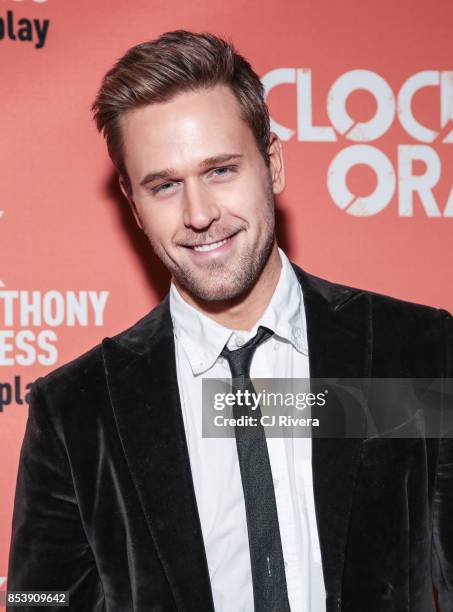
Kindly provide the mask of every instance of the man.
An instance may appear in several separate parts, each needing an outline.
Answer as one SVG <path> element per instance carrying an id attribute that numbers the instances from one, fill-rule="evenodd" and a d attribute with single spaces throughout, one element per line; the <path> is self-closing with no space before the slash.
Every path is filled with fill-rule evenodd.
<path id="1" fill-rule="evenodd" d="M 123 612 L 131 611 L 302 612 L 429 612 L 434 611 L 433 579 L 444 611 L 453 610 L 453 447 L 451 439 L 268 438 L 259 430 L 249 438 L 238 426 L 234 438 L 203 438 L 201 431 L 201 382 L 204 377 L 238 377 L 247 388 L 251 378 L 344 377 L 452 377 L 452 319 L 449 313 L 330 283 L 310 275 L 289 261 L 275 240 L 274 197 L 285 185 L 281 143 L 271 132 L 261 83 L 249 64 L 227 43 L 211 35 L 176 31 L 129 50 L 105 77 L 94 105 L 95 117 L 119 173 L 121 187 L 141 228 L 171 275 L 171 288 L 165 299 L 138 323 L 34 383 L 17 484 L 8 581 L 9 590 L 69 590 L 71 610 Z"/>

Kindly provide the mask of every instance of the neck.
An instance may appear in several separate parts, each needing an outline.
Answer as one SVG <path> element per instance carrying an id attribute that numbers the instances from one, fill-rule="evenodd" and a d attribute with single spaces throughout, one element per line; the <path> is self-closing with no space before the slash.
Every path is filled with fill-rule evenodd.
<path id="1" fill-rule="evenodd" d="M 199 299 L 190 294 L 173 278 L 178 290 L 185 301 L 204 314 L 210 317 L 220 324 L 231 329 L 238 329 L 250 331 L 262 315 L 269 303 L 277 285 L 282 267 L 275 239 L 274 244 L 270 255 L 258 279 L 253 286 L 246 294 L 232 300 L 227 300 L 220 302 L 210 302 Z"/>

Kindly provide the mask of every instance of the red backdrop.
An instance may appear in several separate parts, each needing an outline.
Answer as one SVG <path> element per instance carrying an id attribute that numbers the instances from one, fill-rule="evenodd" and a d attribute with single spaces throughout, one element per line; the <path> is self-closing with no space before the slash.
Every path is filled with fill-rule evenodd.
<path id="1" fill-rule="evenodd" d="M 30 382 L 134 322 L 162 298 L 169 280 L 136 228 L 120 195 L 103 142 L 90 119 L 89 109 L 104 71 L 131 46 L 172 29 L 207 30 L 233 39 L 239 51 L 250 60 L 266 85 L 273 126 L 284 141 L 288 186 L 278 203 L 279 240 L 291 259 L 312 273 L 337 281 L 453 310 L 451 275 L 453 214 L 452 170 L 453 150 L 453 65 L 451 55 L 451 29 L 453 6 L 450 0 L 413 0 L 273 1 L 162 0 L 0 0 L 1 164 L 0 245 L 0 585 L 5 583 L 12 507 L 19 451 L 27 415 L 26 392 Z"/>

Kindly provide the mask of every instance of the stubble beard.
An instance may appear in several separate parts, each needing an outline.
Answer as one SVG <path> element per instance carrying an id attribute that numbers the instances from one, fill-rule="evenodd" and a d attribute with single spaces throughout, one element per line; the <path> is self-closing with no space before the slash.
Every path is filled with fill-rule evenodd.
<path id="1" fill-rule="evenodd" d="M 177 262 L 168 256 L 160 244 L 156 243 L 149 234 L 148 238 L 155 253 L 164 264 L 177 282 L 192 296 L 197 299 L 209 302 L 219 302 L 237 299 L 252 288 L 260 276 L 270 256 L 274 241 L 275 219 L 275 204 L 272 190 L 270 185 L 266 198 L 266 212 L 261 234 L 258 239 L 262 244 L 247 244 L 232 262 L 221 262 L 213 261 L 199 269 L 185 261 Z"/>

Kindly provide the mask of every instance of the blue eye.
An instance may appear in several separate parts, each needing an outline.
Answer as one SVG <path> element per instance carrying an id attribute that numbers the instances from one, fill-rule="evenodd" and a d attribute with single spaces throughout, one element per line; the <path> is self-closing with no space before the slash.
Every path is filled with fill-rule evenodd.
<path id="1" fill-rule="evenodd" d="M 174 182 L 167 182 L 153 188 L 152 191 L 153 193 L 157 193 L 161 191 L 168 191 L 174 184 Z"/>
<path id="2" fill-rule="evenodd" d="M 232 172 L 234 172 L 237 170 L 237 166 L 223 166 L 225 167 L 221 167 L 214 169 L 213 173 L 217 173 L 217 176 L 225 176 Z"/>

